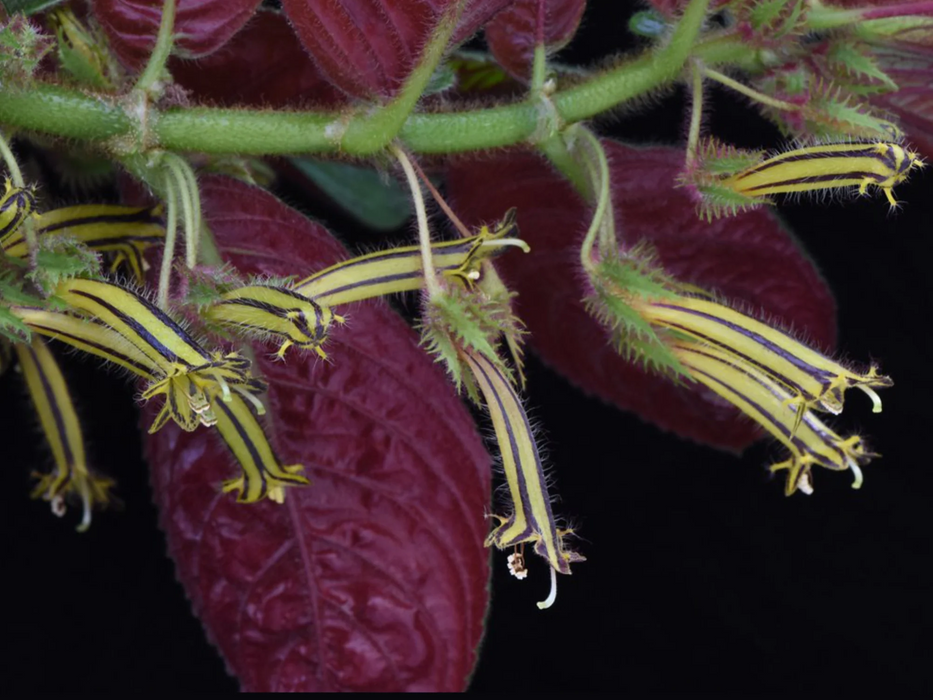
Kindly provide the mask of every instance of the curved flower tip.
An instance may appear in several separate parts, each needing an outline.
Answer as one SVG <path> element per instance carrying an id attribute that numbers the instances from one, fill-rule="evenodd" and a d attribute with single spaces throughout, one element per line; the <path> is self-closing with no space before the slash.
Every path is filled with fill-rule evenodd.
<path id="1" fill-rule="evenodd" d="M 301 464 L 282 466 L 262 427 L 246 402 L 238 395 L 234 395 L 230 402 L 217 404 L 217 428 L 242 470 L 240 475 L 223 483 L 222 488 L 223 493 L 236 492 L 238 503 L 253 503 L 266 498 L 280 504 L 284 503 L 286 487 L 309 485 L 310 481 L 300 473 L 305 470 Z"/>

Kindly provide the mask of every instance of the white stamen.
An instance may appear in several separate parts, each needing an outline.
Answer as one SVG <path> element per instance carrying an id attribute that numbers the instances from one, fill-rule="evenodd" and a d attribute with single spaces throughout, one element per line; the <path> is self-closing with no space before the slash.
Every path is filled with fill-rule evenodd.
<path id="1" fill-rule="evenodd" d="M 510 573 L 517 579 L 522 580 L 528 576 L 528 571 L 525 567 L 524 559 L 522 555 L 517 553 L 513 553 L 507 557 L 507 565 Z"/>
<path id="2" fill-rule="evenodd" d="M 874 413 L 882 413 L 882 401 L 878 395 L 871 387 L 857 383 L 856 387 L 866 393 L 871 399 L 873 404 L 872 411 Z"/>
<path id="3" fill-rule="evenodd" d="M 550 568 L 551 584 L 550 592 L 546 600 L 536 603 L 537 607 L 542 610 L 551 607 L 555 602 L 557 594 L 557 573 L 554 568 Z"/>
<path id="4" fill-rule="evenodd" d="M 241 397 L 249 401 L 253 405 L 257 415 L 265 415 L 266 411 L 265 407 L 259 399 L 251 394 L 249 391 L 243 390 L 237 390 Z"/>
<path id="5" fill-rule="evenodd" d="M 854 480 L 852 486 L 853 489 L 860 489 L 863 482 L 863 475 L 861 470 L 857 463 L 851 458 L 847 460 L 850 469 L 853 473 Z"/>
<path id="6" fill-rule="evenodd" d="M 500 239 L 496 239 L 484 241 L 482 245 L 484 247 L 496 247 L 513 246 L 521 248 L 526 253 L 530 252 L 530 247 L 528 243 L 521 239 L 515 238 L 504 238 Z"/>
<path id="7" fill-rule="evenodd" d="M 812 484 L 811 478 L 809 473 L 805 473 L 799 479 L 797 488 L 802 492 L 807 495 L 812 495 L 814 491 Z"/>
<path id="8" fill-rule="evenodd" d="M 50 502 L 51 508 L 52 513 L 58 517 L 63 517 L 66 513 L 66 506 L 63 497 L 59 495 L 52 498 Z"/>

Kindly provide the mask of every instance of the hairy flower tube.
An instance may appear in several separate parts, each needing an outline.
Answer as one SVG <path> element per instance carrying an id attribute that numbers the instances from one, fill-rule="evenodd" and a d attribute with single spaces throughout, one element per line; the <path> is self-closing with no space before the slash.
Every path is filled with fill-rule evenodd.
<path id="1" fill-rule="evenodd" d="M 282 466 L 249 404 L 238 396 L 232 396 L 230 402 L 218 402 L 216 428 L 241 466 L 242 472 L 238 477 L 225 481 L 223 485 L 223 492 L 237 492 L 237 503 L 252 503 L 267 498 L 281 504 L 285 498 L 285 488 L 291 486 L 302 486 L 311 483 L 300 473 L 305 469 L 301 464 Z"/>
<path id="2" fill-rule="evenodd" d="M 64 236 L 76 241 L 92 251 L 112 257 L 109 272 L 114 274 L 123 263 L 127 265 L 136 283 L 142 284 L 147 267 L 144 256 L 146 250 L 162 242 L 165 232 L 162 224 L 160 207 L 133 207 L 91 204 L 55 209 L 35 216 L 35 232 L 40 241 L 47 237 Z M 21 226 L 11 230 L 0 239 L 0 247 L 5 255 L 16 258 L 25 258 L 28 253 L 28 248 Z"/>
<path id="3" fill-rule="evenodd" d="M 156 432 L 170 417 L 186 431 L 194 430 L 198 424 L 211 425 L 217 420 L 211 404 L 218 395 L 224 401 L 231 401 L 233 391 L 252 402 L 258 402 L 255 396 L 265 391 L 265 383 L 250 375 L 251 362 L 237 353 L 209 352 L 198 343 L 178 324 L 144 297 L 113 283 L 75 278 L 61 283 L 56 291 L 57 295 L 71 307 L 99 321 L 117 333 L 147 359 L 147 368 L 156 378 L 142 394 L 145 401 L 161 394 L 166 394 L 166 405 L 149 431 Z"/>
<path id="4" fill-rule="evenodd" d="M 500 523 L 487 537 L 486 546 L 494 545 L 500 550 L 533 543 L 535 553 L 547 560 L 552 572 L 552 589 L 547 600 L 538 604 L 540 608 L 550 607 L 556 596 L 556 573 L 570 574 L 570 563 L 586 560 L 583 556 L 566 548 L 564 537 L 572 531 L 557 527 L 553 513 L 541 459 L 526 413 L 511 383 L 493 361 L 478 352 L 463 352 L 463 360 L 469 368 L 491 418 L 501 456 L 501 462 L 510 496 L 512 511 L 508 516 L 493 516 Z"/>
<path id="5" fill-rule="evenodd" d="M 32 495 L 50 503 L 54 514 L 61 516 L 66 512 L 66 503 L 75 500 L 81 503 L 83 515 L 77 531 L 86 531 L 91 524 L 92 510 L 109 502 L 109 490 L 113 484 L 112 480 L 94 473 L 87 464 L 80 422 L 62 373 L 50 351 L 41 339 L 35 337 L 30 344 L 21 343 L 14 346 L 35 408 L 55 462 L 55 470 L 47 474 L 36 474 L 38 482 Z"/>
<path id="6" fill-rule="evenodd" d="M 907 179 L 911 172 L 924 166 L 923 160 L 913 151 L 898 144 L 878 141 L 869 143 L 843 143 L 825 144 L 794 149 L 749 163 L 756 156 L 710 142 L 705 145 L 696 161 L 681 178 L 681 183 L 693 190 L 707 218 L 772 203 L 771 196 L 777 194 L 797 194 L 855 188 L 859 195 L 865 195 L 870 187 L 881 189 L 893 210 L 898 204 L 893 195 L 893 188 Z M 743 165 L 731 171 L 730 164 Z"/>
<path id="7" fill-rule="evenodd" d="M 425 286 L 421 248 L 417 246 L 405 246 L 360 256 L 332 266 L 297 283 L 292 291 L 312 299 L 322 306 L 334 306 L 384 295 L 419 290 Z M 514 219 L 508 216 L 492 230 L 484 226 L 476 236 L 431 244 L 431 252 L 436 272 L 448 279 L 457 279 L 466 286 L 470 286 L 481 278 L 481 263 L 511 247 L 528 248 L 524 241 L 506 236 L 514 229 Z"/>
<path id="8" fill-rule="evenodd" d="M 811 469 L 814 464 L 835 471 L 851 470 L 854 475 L 853 488 L 859 488 L 862 483 L 861 467 L 876 455 L 869 453 L 859 435 L 843 439 L 818 419 L 811 410 L 797 411 L 791 405 L 795 397 L 771 377 L 746 363 L 737 362 L 734 355 L 713 347 L 691 343 L 675 342 L 672 348 L 692 378 L 736 406 L 765 429 L 789 450 L 790 458 L 769 468 L 772 472 L 787 470 L 785 494 L 791 496 L 796 490 L 809 494 L 813 491 Z"/>

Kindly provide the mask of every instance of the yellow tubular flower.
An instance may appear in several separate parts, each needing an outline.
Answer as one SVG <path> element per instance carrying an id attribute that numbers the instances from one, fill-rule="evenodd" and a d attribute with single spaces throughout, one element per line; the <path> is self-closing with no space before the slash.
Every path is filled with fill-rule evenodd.
<path id="1" fill-rule="evenodd" d="M 571 574 L 570 563 L 585 560 L 582 556 L 565 548 L 563 537 L 571 531 L 557 529 L 539 453 L 526 414 L 511 384 L 494 363 L 479 353 L 463 352 L 463 359 L 468 365 L 485 402 L 490 415 L 501 454 L 501 460 L 514 511 L 507 517 L 494 516 L 501 522 L 487 538 L 485 545 L 504 549 L 530 542 L 534 544 L 534 551 L 548 562 L 552 570 L 552 591 L 547 601 L 539 603 L 539 607 L 550 607 L 556 595 L 556 578 L 553 573 Z"/>
<path id="2" fill-rule="evenodd" d="M 0 248 L 6 249 L 6 240 L 17 231 L 24 221 L 35 211 L 36 203 L 32 190 L 14 187 L 8 178 L 4 183 L 4 192 L 0 200 Z"/>
<path id="3" fill-rule="evenodd" d="M 851 470 L 854 475 L 853 488 L 860 488 L 862 481 L 861 467 L 876 456 L 868 451 L 858 436 L 842 438 L 825 425 L 809 410 L 799 411 L 791 406 L 793 396 L 782 386 L 754 366 L 739 362 L 729 353 L 714 347 L 685 342 L 674 342 L 672 349 L 691 377 L 740 409 L 782 443 L 790 452 L 790 459 L 771 467 L 772 472 L 787 469 L 788 475 L 785 492 L 788 496 L 798 490 L 808 494 L 812 492 L 811 466 L 816 465 L 835 471 Z"/>
<path id="4" fill-rule="evenodd" d="M 285 497 L 285 487 L 306 485 L 310 483 L 301 473 L 305 468 L 301 465 L 282 466 L 279 461 L 260 424 L 250 409 L 249 405 L 238 396 L 234 396 L 230 402 L 218 404 L 216 427 L 242 469 L 242 475 L 223 483 L 224 493 L 237 491 L 237 502 L 251 503 L 267 498 L 281 504 Z"/>
<path id="5" fill-rule="evenodd" d="M 213 425 L 215 417 L 211 409 L 211 401 L 218 393 L 224 401 L 231 401 L 233 390 L 253 403 L 259 403 L 254 397 L 264 391 L 265 385 L 261 380 L 250 376 L 250 361 L 236 353 L 208 352 L 171 318 L 148 300 L 113 283 L 74 278 L 61 283 L 55 293 L 72 307 L 104 323 L 134 345 L 164 377 L 144 392 L 143 398 L 147 400 L 159 394 L 166 393 L 168 412 L 162 418 L 172 417 L 184 430 L 193 430 L 197 425 L 183 406 L 188 405 L 202 424 Z M 163 424 L 165 420 L 157 420 L 154 429 Z"/>
<path id="6" fill-rule="evenodd" d="M 83 440 L 79 420 L 60 369 L 45 344 L 38 337 L 29 345 L 18 343 L 15 347 L 31 397 L 55 460 L 56 468 L 52 473 L 41 475 L 32 497 L 40 497 L 51 503 L 55 515 L 64 515 L 66 501 L 76 496 L 83 503 L 83 516 L 77 531 L 86 531 L 90 525 L 93 506 L 106 504 L 109 500 L 108 491 L 113 484 L 112 480 L 94 474 L 87 466 Z"/>
<path id="7" fill-rule="evenodd" d="M 333 313 L 331 309 L 290 289 L 275 286 L 251 285 L 238 288 L 226 293 L 215 303 L 204 310 L 201 315 L 204 319 L 261 339 L 281 339 L 282 343 L 277 353 L 278 358 L 282 358 L 289 347 L 294 346 L 300 349 L 312 350 L 325 360 L 327 356 L 321 346 L 326 341 L 329 328 L 333 322 L 344 323 L 344 318 Z"/>
<path id="8" fill-rule="evenodd" d="M 892 193 L 895 186 L 905 181 L 912 170 L 923 167 L 923 161 L 917 154 L 895 143 L 867 143 L 826 144 L 796 149 L 775 156 L 722 180 L 720 184 L 737 193 L 754 201 L 768 201 L 768 195 L 783 193 L 795 193 L 857 186 L 859 194 L 865 194 L 871 185 L 883 191 L 892 209 L 898 205 Z"/>
<path id="9" fill-rule="evenodd" d="M 779 330 L 717 302 L 697 297 L 678 296 L 669 298 L 633 301 L 633 306 L 653 325 L 721 350 L 766 374 L 783 387 L 789 394 L 788 402 L 801 410 L 816 409 L 838 414 L 843 410 L 844 392 L 853 387 L 862 390 L 872 399 L 874 412 L 881 412 L 882 404 L 874 389 L 892 386 L 890 378 L 879 374 L 874 366 L 864 373 L 856 372 L 815 351 Z"/>
<path id="10" fill-rule="evenodd" d="M 424 286 L 420 246 L 406 246 L 357 257 L 330 267 L 297 283 L 293 289 L 296 293 L 313 299 L 322 306 L 334 306 L 390 294 L 419 290 Z M 504 220 L 492 230 L 484 226 L 478 235 L 453 241 L 432 244 L 431 249 L 436 271 L 448 278 L 457 279 L 468 288 L 481 278 L 481 262 L 511 246 L 528 248 L 522 240 L 504 237 L 515 228 L 514 213 L 510 211 Z"/>
<path id="11" fill-rule="evenodd" d="M 137 283 L 143 284 L 146 266 L 143 254 L 147 249 L 162 242 L 165 234 L 161 219 L 161 207 L 132 207 L 108 205 L 81 205 L 53 210 L 36 216 L 36 236 L 67 236 L 83 244 L 94 251 L 112 256 L 111 272 L 116 271 L 121 264 L 127 264 Z M 21 231 L 12 231 L 0 241 L 0 247 L 7 256 L 23 258 L 27 255 L 27 245 Z"/>

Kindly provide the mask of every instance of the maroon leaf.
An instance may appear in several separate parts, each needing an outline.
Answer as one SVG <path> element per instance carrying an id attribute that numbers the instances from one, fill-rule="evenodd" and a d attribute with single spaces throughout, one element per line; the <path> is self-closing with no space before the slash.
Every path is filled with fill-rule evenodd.
<path id="1" fill-rule="evenodd" d="M 522 79 L 530 79 L 537 32 L 538 7 L 541 0 L 517 0 L 511 7 L 498 14 L 485 31 L 490 50 L 503 67 L 516 77 Z M 571 40 L 577 29 L 586 6 L 586 0 L 544 0 L 543 40 L 548 52 L 555 52 L 562 48 Z"/>
<path id="2" fill-rule="evenodd" d="M 503 256 L 501 266 L 507 281 L 519 292 L 518 311 L 531 332 L 531 343 L 547 362 L 583 389 L 682 436 L 725 449 L 741 450 L 759 436 L 754 426 L 712 394 L 682 388 L 626 362 L 608 346 L 606 332 L 584 311 L 577 252 L 591 214 L 568 184 L 538 156 L 513 152 L 478 161 L 460 161 L 449 168 L 448 187 L 456 209 L 470 224 L 494 220 L 516 205 L 521 233 L 533 250 L 528 256 Z M 718 290 L 726 297 L 751 308 L 763 309 L 767 316 L 795 328 L 820 347 L 831 347 L 835 340 L 834 301 L 820 275 L 769 211 L 760 210 L 706 224 L 698 219 L 687 192 L 672 187 L 683 160 L 683 152 L 668 148 L 637 149 L 606 141 L 613 176 L 613 196 L 621 235 L 628 245 L 646 238 L 655 245 L 664 268 L 683 281 Z"/>
<path id="3" fill-rule="evenodd" d="M 238 470 L 216 434 L 206 429 L 187 434 L 169 426 L 147 441 L 155 494 L 178 574 L 200 618 L 245 690 L 359 691 L 461 690 L 474 664 L 486 607 L 488 574 L 484 515 L 489 499 L 490 461 L 468 414 L 441 372 L 418 346 L 418 337 L 383 303 L 365 303 L 349 308 L 349 324 L 333 331 L 331 363 L 295 355 L 282 362 L 271 361 L 269 348 L 256 348 L 259 369 L 269 381 L 269 432 L 284 464 L 303 462 L 312 486 L 289 490 L 284 506 L 267 501 L 247 506 L 219 493 L 219 484 Z M 209 177 L 202 180 L 205 214 L 226 258 L 244 272 L 279 276 L 314 271 L 346 255 L 339 244 L 324 230 L 262 191 L 225 178 Z"/>
<path id="4" fill-rule="evenodd" d="M 209 56 L 196 61 L 191 61 L 174 58 L 170 63 L 170 69 L 175 80 L 193 93 L 194 98 L 201 102 L 210 101 L 225 106 L 279 107 L 305 105 L 334 105 L 346 99 L 322 75 L 304 49 L 283 15 L 273 11 L 259 11 L 250 22 L 225 45 Z"/>
<path id="5" fill-rule="evenodd" d="M 175 27 L 176 38 L 175 51 L 185 56 L 194 57 L 208 55 L 226 43 L 251 17 L 262 0 L 178 0 Z M 129 67 L 138 70 L 144 66 L 154 45 L 160 22 L 163 0 L 93 0 L 93 11 L 107 34 L 113 49 L 122 62 Z"/>
<path id="6" fill-rule="evenodd" d="M 283 8 L 294 26 L 302 42 L 329 80 L 349 94 L 358 97 L 384 97 L 393 95 L 414 67 L 440 16 L 456 0 L 283 0 Z M 509 5 L 514 0 L 470 0 L 462 15 L 453 39 L 454 44 L 460 43 L 476 31 L 496 13 Z"/>
<path id="7" fill-rule="evenodd" d="M 892 94 L 876 97 L 873 101 L 880 105 L 890 112 L 897 115 L 899 122 L 907 133 L 909 143 L 929 159 L 933 159 L 933 88 L 930 87 L 933 82 L 927 82 L 926 86 L 914 88 L 909 87 Z M 926 80 L 933 81 L 933 69 Z"/>

